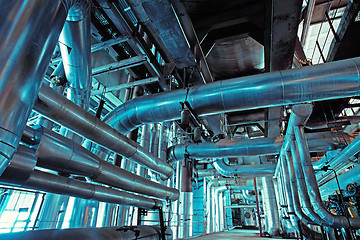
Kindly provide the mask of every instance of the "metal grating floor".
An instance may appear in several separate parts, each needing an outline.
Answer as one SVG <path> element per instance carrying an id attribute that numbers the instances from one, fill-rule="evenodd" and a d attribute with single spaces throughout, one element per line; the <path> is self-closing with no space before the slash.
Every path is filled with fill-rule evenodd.
<path id="1" fill-rule="evenodd" d="M 187 238 L 183 238 L 183 239 L 196 240 L 215 240 L 219 239 L 223 240 L 244 239 L 258 240 L 273 239 L 277 239 L 275 238 L 268 238 L 260 237 L 259 235 L 259 231 L 257 230 L 236 229 L 235 229 L 230 230 L 222 232 L 218 232 L 209 234 L 205 234 Z"/>

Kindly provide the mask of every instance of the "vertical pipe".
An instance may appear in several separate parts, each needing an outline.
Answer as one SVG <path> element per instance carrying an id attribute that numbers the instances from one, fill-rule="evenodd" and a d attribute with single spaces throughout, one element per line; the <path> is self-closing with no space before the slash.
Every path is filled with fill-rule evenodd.
<path id="1" fill-rule="evenodd" d="M 0 113 L 0 175 L 4 172 L 17 148 L 23 131 L 40 87 L 40 85 L 51 58 L 54 49 L 65 21 L 67 13 L 62 0 L 49 1 L 45 0 L 35 0 L 31 1 L 21 0 L 12 1 L 2 0 L 0 11 L 0 43 Z"/>
<path id="2" fill-rule="evenodd" d="M 260 209 L 258 195 L 257 184 L 256 177 L 254 177 L 254 181 L 255 195 L 257 210 L 257 215 L 259 227 L 260 235 L 261 236 L 263 235 L 262 228 L 260 213 Z"/>

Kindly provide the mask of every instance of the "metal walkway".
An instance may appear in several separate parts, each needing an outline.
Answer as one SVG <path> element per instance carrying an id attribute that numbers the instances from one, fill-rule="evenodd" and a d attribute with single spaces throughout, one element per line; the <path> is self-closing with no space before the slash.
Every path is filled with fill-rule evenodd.
<path id="1" fill-rule="evenodd" d="M 199 240 L 215 240 L 219 239 L 223 240 L 244 239 L 258 240 L 273 239 L 278 239 L 276 238 L 268 238 L 260 237 L 259 235 L 259 231 L 257 230 L 236 229 L 235 229 L 230 230 L 222 232 L 218 232 L 209 234 L 205 234 L 187 238 L 182 238 L 184 239 Z"/>

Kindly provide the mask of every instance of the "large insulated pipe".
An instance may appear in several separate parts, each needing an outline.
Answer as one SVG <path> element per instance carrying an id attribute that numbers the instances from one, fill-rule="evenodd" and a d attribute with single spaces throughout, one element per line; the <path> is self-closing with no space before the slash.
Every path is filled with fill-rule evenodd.
<path id="1" fill-rule="evenodd" d="M 148 240 L 157 240 L 161 239 L 161 230 L 159 226 L 132 226 L 130 227 L 124 227 L 84 228 L 58 229 L 27 231 L 11 233 L 0 234 L 0 239 L 5 240 L 34 240 L 43 239 L 52 240 L 75 239 L 98 240 L 100 239 L 117 240 L 131 240 L 135 239 Z M 165 239 L 168 240 L 172 239 L 172 233 L 169 227 L 166 231 Z"/>
<path id="2" fill-rule="evenodd" d="M 74 4 L 74 6 L 69 10 L 65 24 L 59 39 L 59 44 L 65 72 L 69 85 L 67 96 L 72 101 L 83 108 L 88 109 L 89 105 L 92 79 L 91 76 L 91 49 L 90 10 L 90 5 L 87 1 L 86 4 L 78 2 Z"/>
<path id="3" fill-rule="evenodd" d="M 246 139 L 222 140 L 215 143 L 210 142 L 200 143 L 201 144 L 191 143 L 172 146 L 168 150 L 169 158 L 175 161 L 181 161 L 186 156 L 193 158 L 218 158 L 227 157 L 250 156 L 272 155 L 276 155 L 280 153 L 280 150 L 284 141 L 284 136 L 273 138 L 266 138 Z M 311 133 L 307 134 L 308 145 L 311 152 L 322 152 L 336 149 L 343 146 L 345 141 L 350 143 L 351 139 L 349 135 L 345 133 L 320 132 L 318 133 Z"/>
<path id="4" fill-rule="evenodd" d="M 114 129 L 99 119 L 67 99 L 46 85 L 42 84 L 34 109 L 41 114 L 71 129 L 81 135 L 127 158 L 154 171 L 158 172 L 165 180 L 173 174 L 173 169 L 169 164 L 155 156 L 139 145 Z"/>
<path id="5" fill-rule="evenodd" d="M 272 177 L 267 176 L 269 177 L 263 177 L 262 180 L 262 194 L 264 210 L 266 218 L 267 227 L 267 231 L 271 236 L 278 235 L 279 235 L 280 231 L 280 223 L 277 205 L 277 202 L 275 193 L 274 184 L 272 178 Z"/>
<path id="6" fill-rule="evenodd" d="M 124 205 L 130 205 L 143 208 L 151 209 L 159 207 L 162 207 L 162 201 L 145 197 L 106 187 L 72 179 L 40 171 L 34 169 L 36 162 L 36 158 L 32 157 L 27 158 L 23 155 L 30 155 L 32 150 L 25 147 L 19 146 L 20 154 L 19 152 L 20 158 L 16 152 L 11 163 L 0 178 L 0 182 L 7 185 L 12 185 L 48 192 L 73 196 L 76 197 L 95 200 Z M 25 154 L 21 153 L 25 150 Z"/>
<path id="7" fill-rule="evenodd" d="M 32 108 L 42 80 L 51 58 L 54 49 L 56 45 L 62 28 L 66 19 L 67 11 L 71 6 L 67 0 L 56 0 L 52 1 L 42 0 L 13 0 L 15 1 L 2 0 L 0 11 L 0 40 L 1 44 L 0 49 L 0 134 L 0 176 L 9 164 L 9 163 L 19 144 L 21 136 Z"/>
<path id="8" fill-rule="evenodd" d="M 127 102 L 119 106 L 105 117 L 105 121 L 109 122 L 114 128 L 121 132 L 127 132 L 143 124 L 160 122 L 177 119 L 181 117 L 181 107 L 180 102 L 187 101 L 195 112 L 200 116 L 210 115 L 220 113 L 252 109 L 276 106 L 293 104 L 311 101 L 317 101 L 340 98 L 349 97 L 360 94 L 359 86 L 360 82 L 360 76 L 359 72 L 360 62 L 360 58 L 349 59 L 296 69 L 273 72 L 250 76 L 215 82 L 204 85 L 195 86 L 190 88 L 150 95 L 137 98 Z"/>
<path id="9" fill-rule="evenodd" d="M 314 170 L 312 166 L 310 153 L 309 153 L 303 129 L 303 127 L 295 127 L 294 130 L 295 137 L 300 157 L 301 165 L 305 178 L 306 185 L 307 189 L 313 209 L 320 217 L 319 222 L 320 220 L 322 225 L 340 228 L 349 228 L 360 229 L 360 218 L 348 218 L 344 216 L 334 215 L 327 210 L 322 202 L 320 193 L 316 179 Z"/>
<path id="10" fill-rule="evenodd" d="M 214 167 L 217 171 L 217 172 L 224 176 L 245 176 L 249 177 L 260 176 L 270 176 L 274 175 L 276 164 L 266 164 L 248 165 L 236 164 L 230 165 L 225 162 L 224 159 L 220 159 L 212 163 Z"/>
<path id="11" fill-rule="evenodd" d="M 94 181 L 125 190 L 164 199 L 175 200 L 179 198 L 179 192 L 177 189 L 169 188 L 167 186 L 157 183 L 127 171 L 106 161 L 101 159 L 97 156 L 73 141 L 50 130 L 41 127 L 37 130 L 27 127 L 24 133 L 31 139 L 36 139 L 39 143 L 35 155 L 38 156 L 37 166 L 65 173 L 75 174 L 89 177 Z"/>

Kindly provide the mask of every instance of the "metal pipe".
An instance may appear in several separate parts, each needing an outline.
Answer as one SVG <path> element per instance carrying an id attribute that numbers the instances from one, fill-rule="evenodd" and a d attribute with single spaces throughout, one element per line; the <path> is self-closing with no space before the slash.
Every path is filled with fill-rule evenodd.
<path id="1" fill-rule="evenodd" d="M 68 8 L 64 6 L 68 1 L 57 0 L 53 1 L 39 0 L 29 1 L 21 0 L 9 1 L 1 0 L 0 17 L 1 24 L 0 29 L 0 94 L 1 98 L 0 105 L 0 133 L 1 137 L 0 146 L 0 176 L 9 164 L 19 144 L 22 132 L 25 126 L 33 104 L 40 87 L 41 80 L 42 80 L 49 63 L 51 56 L 56 45 L 62 28 L 65 22 Z"/>
<path id="2" fill-rule="evenodd" d="M 59 39 L 59 44 L 65 72 L 69 85 L 67 96 L 72 101 L 83 108 L 88 110 L 90 99 L 90 95 L 92 79 L 91 74 L 91 41 L 90 18 L 90 3 L 87 1 L 79 1 L 74 3 L 67 16 L 67 18 Z"/>
<path id="3" fill-rule="evenodd" d="M 0 238 L 3 240 L 29 240 L 46 239 L 51 240 L 74 239 L 79 239 L 96 240 L 101 239 L 124 240 L 138 239 L 145 240 L 157 240 L 161 239 L 161 231 L 159 226 L 133 226 L 129 227 L 115 227 L 93 228 L 84 228 L 58 229 L 41 230 L 10 233 L 0 234 Z M 166 229 L 166 239 L 168 240 L 172 239 L 172 233 L 170 229 Z"/>
<path id="4" fill-rule="evenodd" d="M 273 138 L 266 138 L 246 139 L 222 140 L 215 143 L 209 142 L 199 143 L 201 144 L 191 143 L 171 146 L 168 150 L 169 158 L 175 161 L 182 161 L 186 155 L 192 158 L 218 158 L 227 157 L 250 156 L 275 155 L 279 154 L 284 141 L 284 136 Z M 320 133 L 311 133 L 307 134 L 308 144 L 311 152 L 322 152 L 336 149 L 343 146 L 345 141 L 350 143 L 351 138 L 348 134 L 344 133 L 318 132 Z"/>
<path id="5" fill-rule="evenodd" d="M 179 191 L 177 190 L 155 182 L 132 173 L 101 159 L 97 156 L 73 141 L 50 130 L 41 127 L 36 130 L 27 127 L 26 131 L 28 135 L 41 136 L 36 138 L 39 143 L 35 154 L 38 156 L 37 166 L 57 171 L 90 177 L 94 181 L 125 190 L 164 199 L 175 200 L 179 198 Z"/>
<path id="6" fill-rule="evenodd" d="M 211 115 L 221 113 L 300 103 L 311 101 L 318 101 L 348 97 L 360 94 L 358 87 L 359 85 L 359 76 L 360 58 L 354 58 L 345 60 L 295 69 L 267 73 L 238 78 L 210 83 L 205 85 L 195 86 L 188 89 L 184 89 L 145 96 L 131 100 L 119 106 L 105 117 L 105 121 L 109 122 L 114 128 L 121 132 L 127 132 L 143 124 L 160 122 L 172 120 L 180 118 L 181 108 L 180 102 L 188 101 L 193 110 L 200 116 Z"/>
<path id="7" fill-rule="evenodd" d="M 212 163 L 214 167 L 221 175 L 226 176 L 230 176 L 234 175 L 239 176 L 272 176 L 274 173 L 276 166 L 276 164 L 269 164 L 247 165 L 243 165 L 239 164 L 229 165 L 225 163 L 224 159 L 220 159 Z"/>
<path id="8" fill-rule="evenodd" d="M 145 197 L 129 193 L 115 189 L 76 180 L 44 172 L 38 170 L 34 170 L 34 164 L 24 164 L 27 159 L 19 158 L 15 154 L 11 163 L 0 178 L 0 182 L 9 185 L 13 185 L 37 190 L 60 194 L 68 195 L 81 198 L 90 199 L 112 203 L 135 206 L 138 207 L 151 209 L 153 208 L 162 207 L 162 201 Z M 25 173 L 28 177 L 25 181 L 17 176 Z M 33 163 L 33 158 L 28 159 Z"/>
<path id="9" fill-rule="evenodd" d="M 318 219 L 322 225 L 340 228 L 349 228 L 360 229 L 360 218 L 348 218 L 344 216 L 334 215 L 327 210 L 322 202 L 320 192 L 317 183 L 314 171 L 312 167 L 310 154 L 309 154 L 303 130 L 303 127 L 295 127 L 294 130 L 295 138 L 297 143 L 300 157 L 301 165 L 305 178 L 307 189 L 313 209 L 318 214 L 320 218 Z"/>
<path id="10" fill-rule="evenodd" d="M 143 64 L 147 61 L 147 57 L 145 55 L 141 55 L 139 56 L 133 57 L 116 62 L 104 65 L 104 66 L 97 67 L 93 69 L 92 70 L 92 74 L 93 76 L 97 76 L 102 74 L 111 72 L 118 71 Z"/>
<path id="11" fill-rule="evenodd" d="M 137 86 L 145 85 L 157 82 L 159 81 L 159 78 L 157 77 L 150 77 L 152 78 L 148 78 L 140 80 L 130 82 L 115 86 L 107 87 L 100 90 L 96 90 L 91 92 L 91 95 L 100 95 L 108 92 L 122 90 L 120 89 L 131 88 Z"/>
<path id="12" fill-rule="evenodd" d="M 165 179 L 169 178 L 173 173 L 173 168 L 167 163 L 158 158 L 136 143 L 117 131 L 107 124 L 59 94 L 48 86 L 43 84 L 39 93 L 34 109 L 41 114 L 71 129 L 81 135 L 127 158 L 133 161 L 157 172 Z"/>
<path id="13" fill-rule="evenodd" d="M 278 235 L 279 235 L 280 231 L 280 223 L 277 206 L 275 193 L 274 186 L 272 179 L 272 177 L 263 177 L 262 180 L 262 191 L 263 201 L 264 211 L 266 216 L 267 222 L 267 231 L 271 236 Z"/>

